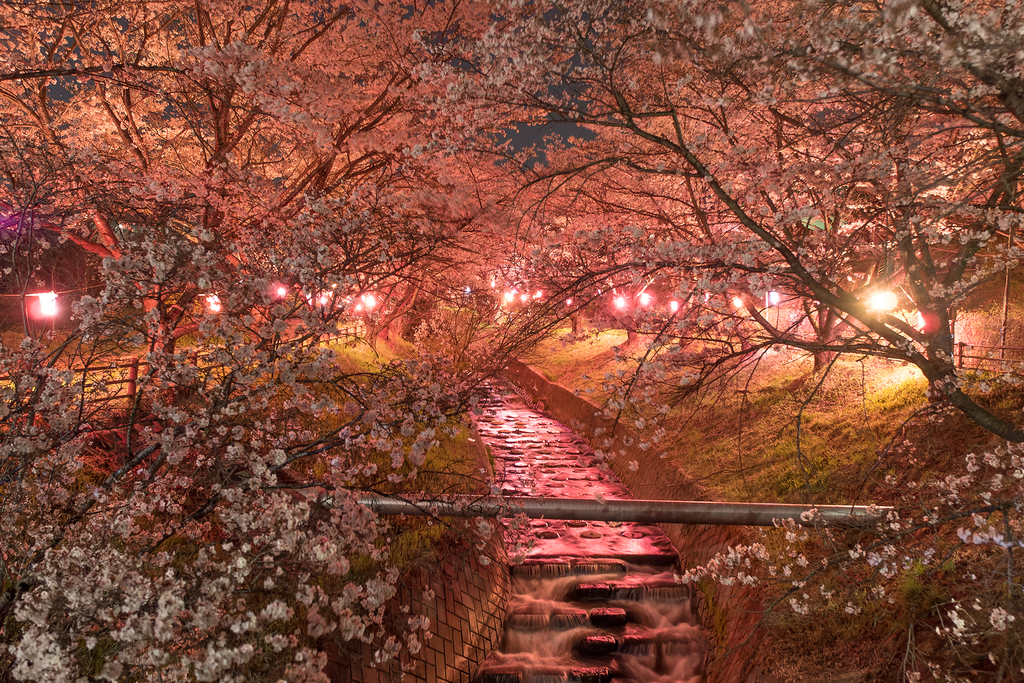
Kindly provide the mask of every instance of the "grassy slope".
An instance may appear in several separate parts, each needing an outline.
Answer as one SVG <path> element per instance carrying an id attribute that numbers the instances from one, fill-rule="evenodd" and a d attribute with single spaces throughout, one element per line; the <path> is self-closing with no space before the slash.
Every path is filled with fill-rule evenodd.
<path id="1" fill-rule="evenodd" d="M 703 482 L 716 499 L 738 501 L 771 500 L 785 502 L 845 502 L 861 488 L 855 473 L 875 461 L 878 451 L 886 446 L 899 424 L 925 404 L 925 382 L 914 367 L 874 359 L 837 361 L 826 378 L 810 377 L 811 359 L 796 355 L 775 354 L 764 356 L 753 370 L 675 404 L 664 420 L 669 463 Z M 588 399 L 599 404 L 608 396 L 605 374 L 636 368 L 637 362 L 618 356 L 614 347 L 626 341 L 623 332 L 611 331 L 576 340 L 563 331 L 548 341 L 526 361 L 563 386 L 582 390 Z M 797 415 L 800 419 L 800 458 L 797 454 Z"/>

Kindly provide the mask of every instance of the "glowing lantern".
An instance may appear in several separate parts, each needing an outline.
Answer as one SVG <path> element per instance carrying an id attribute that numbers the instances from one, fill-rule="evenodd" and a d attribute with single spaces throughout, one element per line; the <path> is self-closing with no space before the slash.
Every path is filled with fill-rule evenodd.
<path id="1" fill-rule="evenodd" d="M 570 298 L 565 300 L 565 304 L 568 306 L 571 306 L 573 302 L 573 299 Z"/>
<path id="2" fill-rule="evenodd" d="M 210 312 L 215 313 L 219 313 L 222 309 L 222 305 L 218 295 L 207 295 L 206 298 L 207 306 Z"/>
<path id="3" fill-rule="evenodd" d="M 513 291 L 509 291 L 505 292 L 504 296 L 504 300 L 507 302 L 511 303 L 515 298 L 515 294 L 514 289 Z"/>
<path id="4" fill-rule="evenodd" d="M 326 292 L 321 292 L 317 298 L 317 302 L 319 306 L 327 306 L 330 301 L 330 293 Z"/>
<path id="5" fill-rule="evenodd" d="M 288 289 L 283 285 L 278 285 L 275 290 L 276 297 L 283 298 L 288 295 Z"/>
<path id="6" fill-rule="evenodd" d="M 614 304 L 616 308 L 621 309 L 625 309 L 627 304 L 626 300 L 623 296 L 619 296 L 614 299 Z"/>
<path id="7" fill-rule="evenodd" d="M 677 301 L 673 300 L 669 302 L 669 308 L 670 312 L 674 313 L 678 312 L 679 308 L 679 302 Z"/>
<path id="8" fill-rule="evenodd" d="M 882 290 L 872 294 L 869 300 L 869 308 L 878 311 L 887 311 L 895 309 L 898 304 L 898 300 L 896 294 L 887 290 Z"/>
<path id="9" fill-rule="evenodd" d="M 58 313 L 57 296 L 55 292 L 51 291 L 44 293 L 40 293 L 37 295 L 39 299 L 39 316 L 50 318 L 56 317 Z"/>
<path id="10" fill-rule="evenodd" d="M 640 300 L 641 305 L 646 306 L 651 302 L 652 298 L 648 293 L 642 292 L 639 297 L 639 302 Z"/>
<path id="11" fill-rule="evenodd" d="M 740 309 L 744 308 L 744 302 L 741 297 L 737 296 L 738 297 L 734 297 L 732 301 L 735 308 Z"/>
<path id="12" fill-rule="evenodd" d="M 520 297 L 521 302 L 525 302 L 529 299 L 528 295 L 524 293 Z"/>
<path id="13" fill-rule="evenodd" d="M 780 303 L 781 297 L 779 293 L 774 291 L 766 292 L 766 305 L 771 306 L 775 306 Z"/>
<path id="14" fill-rule="evenodd" d="M 543 294 L 542 290 L 537 290 L 537 291 L 533 296 L 534 299 L 540 299 L 543 295 Z"/>
<path id="15" fill-rule="evenodd" d="M 378 302 L 376 296 L 372 293 L 368 293 L 360 296 L 360 298 L 367 310 L 372 310 L 376 306 Z"/>

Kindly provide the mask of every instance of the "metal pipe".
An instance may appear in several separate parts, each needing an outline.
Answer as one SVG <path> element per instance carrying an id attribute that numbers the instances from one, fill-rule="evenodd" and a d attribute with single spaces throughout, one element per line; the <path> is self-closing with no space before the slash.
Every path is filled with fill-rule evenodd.
<path id="1" fill-rule="evenodd" d="M 825 505 L 813 506 L 765 503 L 734 503 L 691 501 L 640 500 L 610 500 L 514 497 L 510 498 L 457 496 L 441 500 L 422 498 L 407 499 L 369 494 L 360 497 L 360 503 L 383 515 L 403 515 L 473 517 L 511 517 L 521 513 L 530 518 L 569 520 L 757 526 L 776 526 L 776 520 L 792 519 L 802 526 L 814 526 L 823 522 L 831 526 L 868 527 L 889 511 L 891 507 L 842 505 Z"/>

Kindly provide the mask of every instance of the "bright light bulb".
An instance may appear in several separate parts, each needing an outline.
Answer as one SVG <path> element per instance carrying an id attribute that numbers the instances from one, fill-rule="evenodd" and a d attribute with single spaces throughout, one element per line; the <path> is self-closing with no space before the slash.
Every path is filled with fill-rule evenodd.
<path id="1" fill-rule="evenodd" d="M 766 300 L 767 304 L 771 306 L 775 306 L 780 303 L 781 297 L 779 293 L 774 291 L 771 291 L 766 294 Z"/>
<path id="2" fill-rule="evenodd" d="M 674 313 L 678 312 L 679 308 L 679 302 L 674 300 L 670 301 L 669 306 L 670 312 Z"/>
<path id="3" fill-rule="evenodd" d="M 569 298 L 570 299 L 566 299 L 565 302 L 567 306 L 571 306 L 573 302 L 573 299 Z"/>
<path id="4" fill-rule="evenodd" d="M 733 304 L 735 308 L 740 309 L 744 307 L 744 300 L 738 296 L 733 298 Z"/>
<path id="5" fill-rule="evenodd" d="M 615 298 L 614 303 L 615 307 L 619 309 L 625 309 L 627 304 L 626 300 L 623 296 L 619 296 Z"/>
<path id="6" fill-rule="evenodd" d="M 887 290 L 882 290 L 872 294 L 869 300 L 869 308 L 878 311 L 887 311 L 895 309 L 898 304 L 898 299 L 895 293 Z"/>
<path id="7" fill-rule="evenodd" d="M 649 304 L 652 299 L 651 295 L 645 292 L 642 292 L 639 297 L 640 304 L 645 306 Z"/>
<path id="8" fill-rule="evenodd" d="M 44 293 L 40 293 L 37 295 L 39 299 L 39 312 L 40 316 L 49 318 L 56 317 L 58 313 L 57 296 L 55 292 L 51 291 Z"/>
<path id="9" fill-rule="evenodd" d="M 376 296 L 372 293 L 367 293 L 360 297 L 367 310 L 372 310 L 376 306 L 378 302 Z"/>
<path id="10" fill-rule="evenodd" d="M 515 295 L 513 291 L 507 291 L 504 295 L 504 300 L 507 302 L 511 302 L 515 299 Z"/>
<path id="11" fill-rule="evenodd" d="M 542 290 L 537 290 L 537 291 L 533 296 L 534 299 L 540 299 L 543 295 L 543 294 Z"/>
<path id="12" fill-rule="evenodd" d="M 526 295 L 525 293 L 520 296 L 520 300 L 523 302 L 529 301 L 528 300 L 529 298 L 527 294 Z"/>
<path id="13" fill-rule="evenodd" d="M 213 313 L 219 313 L 222 309 L 222 305 L 218 296 L 216 295 L 208 295 L 206 298 L 208 309 Z"/>

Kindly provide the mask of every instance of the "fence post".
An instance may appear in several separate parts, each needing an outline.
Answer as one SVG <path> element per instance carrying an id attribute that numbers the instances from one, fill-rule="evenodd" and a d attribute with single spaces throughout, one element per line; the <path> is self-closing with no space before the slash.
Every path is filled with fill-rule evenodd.
<path id="1" fill-rule="evenodd" d="M 957 343 L 957 368 L 961 370 L 964 366 L 964 355 L 966 343 L 961 341 Z"/>
<path id="2" fill-rule="evenodd" d="M 128 396 L 130 400 L 134 400 L 137 389 L 138 370 L 139 364 L 139 359 L 136 355 L 132 360 L 128 368 Z"/>

